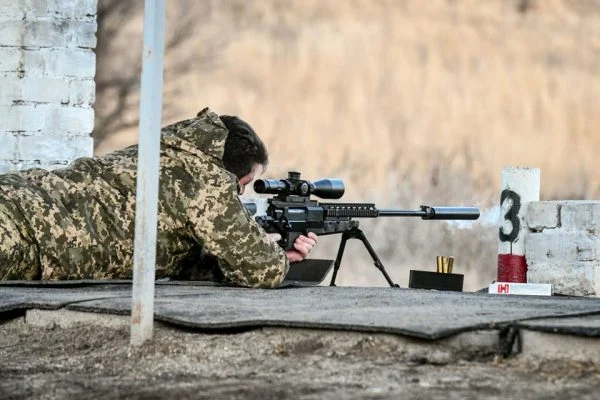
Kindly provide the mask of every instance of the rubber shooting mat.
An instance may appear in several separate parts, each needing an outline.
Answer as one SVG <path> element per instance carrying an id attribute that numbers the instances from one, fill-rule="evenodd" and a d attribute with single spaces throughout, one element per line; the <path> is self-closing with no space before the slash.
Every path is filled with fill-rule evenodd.
<path id="1" fill-rule="evenodd" d="M 461 332 L 482 329 L 497 329 L 510 325 L 518 325 L 528 329 L 528 324 L 565 325 L 566 317 L 580 324 L 578 330 L 573 326 L 567 333 L 599 336 L 600 299 L 555 297 L 489 295 L 481 293 L 440 292 L 424 290 L 389 288 L 333 287 L 324 286 L 270 290 L 250 289 L 170 282 L 156 285 L 155 319 L 176 325 L 209 331 L 236 330 L 270 326 L 306 328 L 318 328 L 399 334 L 427 339 L 441 339 Z M 0 312 L 31 308 L 65 308 L 71 310 L 116 314 L 129 314 L 131 305 L 131 288 L 130 284 L 66 285 L 60 287 L 55 283 L 51 286 L 23 284 L 19 286 L 0 285 Z M 544 318 L 554 318 L 554 320 L 540 321 Z"/>
<path id="2" fill-rule="evenodd" d="M 70 304 L 97 299 L 114 298 L 122 297 L 131 301 L 131 281 L 90 281 L 83 280 L 79 281 L 22 281 L 0 282 L 0 312 L 15 311 L 34 308 L 43 309 L 57 309 L 65 307 Z M 199 285 L 190 285 L 190 282 L 181 282 L 181 284 L 157 284 L 155 291 L 157 297 L 167 296 L 174 291 L 168 288 L 174 286 L 178 296 L 198 292 L 195 288 Z M 215 285 L 206 281 L 206 286 Z"/>

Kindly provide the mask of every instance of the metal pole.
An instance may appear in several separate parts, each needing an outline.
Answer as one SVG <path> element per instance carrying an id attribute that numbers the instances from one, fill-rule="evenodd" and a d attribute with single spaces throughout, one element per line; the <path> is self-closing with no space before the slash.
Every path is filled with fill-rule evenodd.
<path id="1" fill-rule="evenodd" d="M 165 9 L 164 0 L 145 0 L 140 110 L 137 176 L 136 211 L 134 249 L 134 261 L 130 344 L 140 345 L 153 337 L 153 318 L 157 227 L 161 116 L 162 100 L 164 41 Z"/>

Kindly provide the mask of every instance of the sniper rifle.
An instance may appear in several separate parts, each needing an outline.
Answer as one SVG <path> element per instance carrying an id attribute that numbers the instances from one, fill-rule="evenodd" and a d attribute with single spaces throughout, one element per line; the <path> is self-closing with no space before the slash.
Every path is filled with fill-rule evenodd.
<path id="1" fill-rule="evenodd" d="M 375 266 L 383 275 L 390 286 L 399 287 L 392 280 L 363 232 L 359 227 L 359 222 L 355 218 L 400 217 L 419 217 L 425 220 L 475 220 L 481 215 L 477 207 L 441 207 L 421 206 L 419 210 L 387 209 L 378 209 L 373 203 L 326 203 L 314 201 L 309 197 L 313 195 L 325 199 L 338 199 L 343 196 L 345 189 L 343 181 L 338 179 L 322 179 L 315 181 L 302 180 L 300 172 L 289 172 L 287 179 L 259 179 L 254 182 L 254 192 L 262 194 L 275 194 L 269 200 L 265 214 L 254 217 L 267 233 L 279 233 L 282 239 L 277 243 L 285 250 L 291 249 L 297 237 L 312 232 L 318 235 L 328 235 L 341 233 L 342 237 L 334 264 L 334 268 L 330 286 L 334 286 L 347 241 L 351 239 L 358 239 L 363 243 L 373 260 Z M 247 203 L 246 206 L 253 215 L 257 210 Z"/>

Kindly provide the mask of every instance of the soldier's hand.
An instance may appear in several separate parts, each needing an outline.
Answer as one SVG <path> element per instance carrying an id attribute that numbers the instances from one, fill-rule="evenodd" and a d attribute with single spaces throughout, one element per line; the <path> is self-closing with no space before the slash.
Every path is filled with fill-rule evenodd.
<path id="1" fill-rule="evenodd" d="M 280 240 L 281 240 L 281 235 L 278 233 L 268 233 L 267 235 L 268 239 L 272 242 L 276 242 Z"/>
<path id="2" fill-rule="evenodd" d="M 310 252 L 317 242 L 317 235 L 311 232 L 309 232 L 307 236 L 301 234 L 294 242 L 294 248 L 286 251 L 288 258 L 290 262 L 298 262 L 304 260 L 308 256 Z"/>

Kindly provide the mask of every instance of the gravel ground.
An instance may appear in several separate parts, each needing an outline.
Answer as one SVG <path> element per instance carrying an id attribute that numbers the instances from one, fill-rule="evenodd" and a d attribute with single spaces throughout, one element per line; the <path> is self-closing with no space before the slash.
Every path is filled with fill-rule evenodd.
<path id="1" fill-rule="evenodd" d="M 600 399 L 600 365 L 564 361 L 542 362 L 517 356 L 507 359 L 489 354 L 465 351 L 457 353 L 424 342 L 409 346 L 396 336 L 312 330 L 263 329 L 227 334 L 208 334 L 186 331 L 157 324 L 152 342 L 138 348 L 129 347 L 129 329 L 80 325 L 68 328 L 31 326 L 21 317 L 5 321 L 0 327 L 0 399 L 109 398 L 156 399 L 163 398 L 230 399 L 245 398 L 276 399 L 287 398 L 310 399 L 377 399 L 381 398 L 424 399 L 478 399 L 485 398 L 570 399 Z"/>

